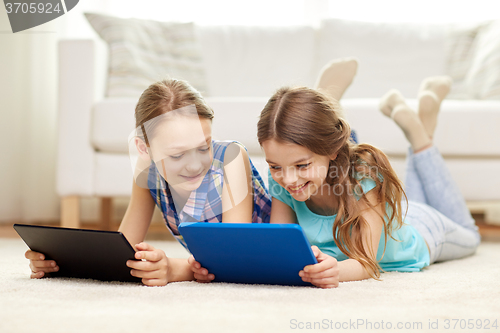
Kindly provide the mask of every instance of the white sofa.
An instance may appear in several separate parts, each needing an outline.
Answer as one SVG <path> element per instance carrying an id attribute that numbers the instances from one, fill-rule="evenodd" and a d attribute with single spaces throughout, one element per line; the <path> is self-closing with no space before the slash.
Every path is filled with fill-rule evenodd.
<path id="1" fill-rule="evenodd" d="M 410 105 L 416 105 L 415 99 L 420 81 L 427 76 L 446 73 L 445 45 L 446 31 L 444 26 L 381 25 L 375 29 L 369 24 L 327 20 L 318 28 L 304 26 L 288 27 L 252 27 L 222 26 L 198 27 L 208 85 L 207 100 L 215 111 L 214 136 L 219 139 L 236 139 L 245 144 L 262 175 L 267 179 L 267 170 L 256 137 L 256 125 L 259 113 L 269 97 L 277 87 L 286 84 L 299 84 L 312 86 L 319 70 L 330 59 L 351 56 L 358 57 L 360 64 L 357 77 L 341 102 L 347 117 L 362 142 L 369 142 L 383 149 L 389 156 L 398 174 L 404 178 L 404 158 L 408 146 L 400 130 L 378 111 L 378 97 L 391 88 L 398 88 L 409 99 Z M 59 45 L 59 133 L 57 189 L 62 201 L 62 226 L 79 227 L 79 200 L 83 197 L 98 197 L 103 199 L 103 220 L 109 220 L 112 198 L 131 195 L 132 171 L 128 155 L 127 137 L 134 128 L 134 111 L 136 100 L 128 98 L 108 98 L 104 96 L 106 76 L 107 50 L 103 41 L 90 40 L 62 40 Z M 468 202 L 479 207 L 500 201 L 500 134 L 500 101 L 462 100 L 445 100 L 442 106 L 435 142 L 445 157 L 453 175 Z M 498 220 L 498 210 L 486 210 L 488 220 Z"/>

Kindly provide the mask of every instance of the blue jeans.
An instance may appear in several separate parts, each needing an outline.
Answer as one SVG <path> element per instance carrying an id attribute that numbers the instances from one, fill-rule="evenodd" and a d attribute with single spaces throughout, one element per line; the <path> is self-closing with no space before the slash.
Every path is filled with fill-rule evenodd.
<path id="1" fill-rule="evenodd" d="M 442 156 L 436 146 L 432 147 L 414 155 L 411 149 L 407 158 L 406 193 L 409 201 L 407 217 L 411 222 L 412 226 L 419 231 L 427 243 L 430 253 L 430 263 L 461 258 L 473 254 L 476 250 L 480 242 L 480 236 L 477 228 L 463 197 L 451 176 Z"/>

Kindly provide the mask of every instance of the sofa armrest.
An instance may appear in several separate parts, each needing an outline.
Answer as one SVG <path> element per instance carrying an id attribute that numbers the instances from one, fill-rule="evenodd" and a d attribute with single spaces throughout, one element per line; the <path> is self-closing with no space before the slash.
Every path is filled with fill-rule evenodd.
<path id="1" fill-rule="evenodd" d="M 95 88 L 94 76 L 95 60 L 95 48 L 93 40 L 61 40 L 59 44 L 59 88 L 58 101 L 59 105 L 58 120 L 58 146 L 57 169 L 57 191 L 60 196 L 77 195 L 92 195 L 92 176 L 94 165 L 94 150 L 91 145 L 90 136 L 91 113 L 94 100 Z"/>

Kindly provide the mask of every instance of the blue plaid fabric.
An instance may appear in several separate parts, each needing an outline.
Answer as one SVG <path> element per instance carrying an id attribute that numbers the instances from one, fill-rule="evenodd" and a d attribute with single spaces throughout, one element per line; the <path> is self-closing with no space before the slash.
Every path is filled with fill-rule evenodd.
<path id="1" fill-rule="evenodd" d="M 357 134 L 352 128 L 351 131 L 350 138 L 353 143 L 357 144 L 359 143 Z"/>
<path id="2" fill-rule="evenodd" d="M 224 157 L 226 149 L 230 144 L 234 143 L 244 147 L 240 143 L 233 141 L 212 141 L 213 155 L 213 161 L 211 167 L 205 176 L 199 188 L 192 192 L 181 212 L 177 212 L 170 190 L 166 182 L 157 170 L 156 165 L 152 163 L 149 170 L 148 181 L 150 192 L 157 205 L 161 211 L 168 228 L 176 239 L 187 249 L 186 244 L 178 230 L 179 224 L 183 222 L 222 222 L 222 190 L 224 182 L 223 165 L 224 167 Z M 254 206 L 252 221 L 254 223 L 269 223 L 271 210 L 271 198 L 263 181 L 250 159 L 252 174 L 253 196 Z"/>

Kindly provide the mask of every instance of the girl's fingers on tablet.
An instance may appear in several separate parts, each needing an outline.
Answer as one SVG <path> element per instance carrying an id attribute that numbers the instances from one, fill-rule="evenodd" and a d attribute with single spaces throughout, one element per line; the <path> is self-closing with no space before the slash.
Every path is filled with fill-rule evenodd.
<path id="1" fill-rule="evenodd" d="M 196 274 L 195 272 L 194 277 L 197 282 L 203 283 L 210 282 L 216 277 L 212 274 L 204 275 Z"/>
<path id="2" fill-rule="evenodd" d="M 321 279 L 309 279 L 308 283 L 309 282 L 312 283 L 312 284 L 322 288 L 326 288 L 326 286 L 329 286 L 338 287 L 338 280 L 331 278 L 323 278 Z"/>
<path id="3" fill-rule="evenodd" d="M 25 257 L 26 259 L 35 260 L 44 260 L 45 258 L 43 254 L 29 250 L 25 252 Z"/>
<path id="4" fill-rule="evenodd" d="M 201 264 L 195 260 L 194 256 L 192 254 L 188 259 L 188 263 L 193 267 L 198 269 L 201 268 Z"/>
<path id="5" fill-rule="evenodd" d="M 156 249 L 153 246 L 145 242 L 140 242 L 142 243 L 136 244 L 136 249 L 140 251 L 153 251 Z"/>
<path id="6" fill-rule="evenodd" d="M 52 272 L 56 272 L 60 269 L 59 268 L 54 261 L 32 261 L 29 266 L 32 272 L 34 273 L 43 272 L 48 273 Z"/>
<path id="7" fill-rule="evenodd" d="M 33 261 L 29 264 L 34 268 L 52 268 L 57 266 L 55 261 L 51 260 L 52 261 Z"/>
<path id="8" fill-rule="evenodd" d="M 198 268 L 195 268 L 191 266 L 191 270 L 196 274 L 198 274 L 206 277 L 209 273 L 207 269 L 202 267 Z"/>
<path id="9" fill-rule="evenodd" d="M 304 277 L 315 279 L 324 278 L 328 278 L 333 277 L 337 274 L 331 270 L 327 270 L 323 271 L 315 273 L 303 273 L 303 271 L 299 272 L 299 276 Z"/>
<path id="10" fill-rule="evenodd" d="M 57 266 L 55 267 L 39 269 L 35 271 L 32 270 L 30 277 L 33 279 L 37 279 L 45 277 L 49 273 L 51 273 L 59 271 L 59 267 Z"/>
<path id="11" fill-rule="evenodd" d="M 156 279 L 160 277 L 158 273 L 158 271 L 147 271 L 132 269 L 131 271 L 131 275 L 135 277 L 146 279 Z"/>
<path id="12" fill-rule="evenodd" d="M 153 252 L 145 251 L 138 251 L 140 252 L 136 252 L 135 257 L 136 259 L 141 260 L 146 260 L 155 261 L 157 260 L 153 260 L 153 256 L 149 255 L 149 254 Z"/>
<path id="13" fill-rule="evenodd" d="M 128 267 L 129 267 L 139 271 L 153 271 L 158 269 L 157 265 L 155 262 L 147 261 L 136 261 L 130 260 L 126 263 Z"/>
<path id="14" fill-rule="evenodd" d="M 328 258 L 318 263 L 313 265 L 309 265 L 305 267 L 304 268 L 304 272 L 309 274 L 321 272 L 335 267 L 337 266 L 337 262 L 335 258 L 331 257 Z"/>
<path id="15" fill-rule="evenodd" d="M 153 250 L 142 251 L 136 252 L 135 257 L 136 259 L 157 262 L 165 258 L 167 258 L 166 257 L 165 253 L 161 250 L 157 249 L 153 249 Z"/>

